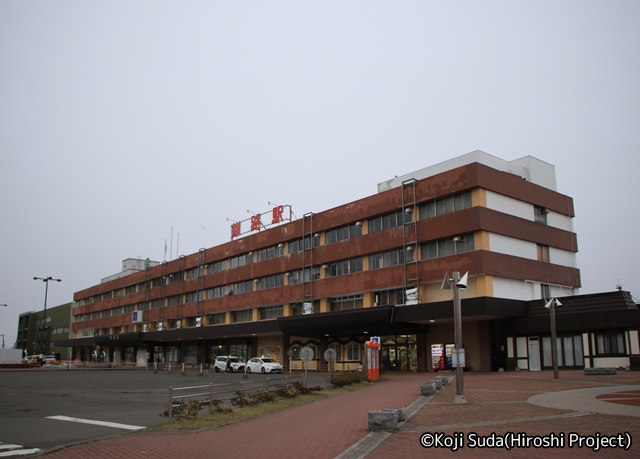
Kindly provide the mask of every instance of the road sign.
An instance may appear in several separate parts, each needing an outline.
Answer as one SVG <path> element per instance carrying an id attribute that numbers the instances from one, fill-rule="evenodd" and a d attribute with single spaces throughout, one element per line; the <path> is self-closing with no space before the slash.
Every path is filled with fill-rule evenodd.
<path id="1" fill-rule="evenodd" d="M 376 336 L 372 336 L 370 339 L 371 342 L 374 342 L 380 344 L 380 337 Z"/>
<path id="2" fill-rule="evenodd" d="M 331 348 L 328 348 L 324 353 L 324 357 L 327 362 L 332 362 L 336 360 L 336 357 L 337 355 L 335 350 Z"/>
<path id="3" fill-rule="evenodd" d="M 294 353 L 293 350 L 288 350 L 287 353 L 288 357 L 291 357 L 289 358 L 293 357 Z"/>
<path id="4" fill-rule="evenodd" d="M 310 347 L 304 346 L 300 351 L 300 359 L 304 362 L 310 362 L 314 357 L 314 351 Z"/>

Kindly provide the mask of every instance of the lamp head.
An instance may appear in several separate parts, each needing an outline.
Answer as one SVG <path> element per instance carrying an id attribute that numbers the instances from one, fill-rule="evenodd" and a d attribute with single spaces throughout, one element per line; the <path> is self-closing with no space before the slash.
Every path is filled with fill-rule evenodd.
<path id="1" fill-rule="evenodd" d="M 467 288 L 468 280 L 468 273 L 469 272 L 465 273 L 463 277 L 456 283 L 456 287 L 461 288 Z"/>

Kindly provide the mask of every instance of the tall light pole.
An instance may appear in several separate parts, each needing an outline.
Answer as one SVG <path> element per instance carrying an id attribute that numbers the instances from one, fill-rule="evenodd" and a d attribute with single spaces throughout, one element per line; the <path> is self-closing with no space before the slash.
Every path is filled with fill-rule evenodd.
<path id="1" fill-rule="evenodd" d="M 6 335 L 2 334 L 2 349 L 5 349 L 5 336 Z M 0 304 L 0 306 L 6 307 L 9 305 L 5 304 Z"/>
<path id="2" fill-rule="evenodd" d="M 43 327 L 38 330 L 38 334 L 37 343 L 38 352 L 44 355 L 48 354 L 49 344 L 49 336 L 47 322 L 46 311 L 47 307 L 48 285 L 49 281 L 61 282 L 61 279 L 55 279 L 50 276 L 44 278 L 34 277 L 33 280 L 41 280 L 46 283 L 45 293 L 44 308 Z"/>
<path id="3" fill-rule="evenodd" d="M 556 323 L 555 318 L 555 307 L 562 305 L 558 299 L 551 298 L 544 308 L 550 309 L 551 333 L 551 344 L 552 362 L 554 374 L 554 379 L 559 380 L 558 360 L 557 351 Z"/>
<path id="4" fill-rule="evenodd" d="M 465 363 L 465 353 L 462 344 L 462 329 L 460 289 L 466 288 L 468 280 L 468 272 L 461 279 L 459 272 L 453 272 L 451 279 L 447 272 L 440 289 L 453 289 L 454 315 L 455 345 L 452 357 L 453 365 L 456 369 L 456 395 L 454 399 L 454 404 L 466 404 L 466 399 L 464 395 L 463 370 Z"/>

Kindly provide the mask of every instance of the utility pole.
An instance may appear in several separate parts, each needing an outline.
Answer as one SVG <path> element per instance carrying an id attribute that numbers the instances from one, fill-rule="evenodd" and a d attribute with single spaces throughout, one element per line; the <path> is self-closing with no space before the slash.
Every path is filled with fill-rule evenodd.
<path id="1" fill-rule="evenodd" d="M 37 351 L 41 354 L 45 355 L 48 354 L 50 338 L 49 331 L 47 324 L 47 318 L 46 313 L 47 305 L 48 289 L 48 285 L 49 281 L 61 282 L 61 279 L 55 279 L 50 276 L 46 277 L 47 278 L 34 277 L 33 280 L 41 280 L 46 283 L 45 293 L 44 308 L 44 312 L 43 323 L 42 328 L 38 329 L 37 344 Z"/>

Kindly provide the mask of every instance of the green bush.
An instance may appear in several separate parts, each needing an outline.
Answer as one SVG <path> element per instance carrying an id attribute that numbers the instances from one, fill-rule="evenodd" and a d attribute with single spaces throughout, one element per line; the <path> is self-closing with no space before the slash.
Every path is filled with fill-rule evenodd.
<path id="1" fill-rule="evenodd" d="M 365 373 L 359 372 L 347 372 L 342 374 L 332 375 L 329 381 L 334 387 L 341 387 L 360 382 L 368 380 Z"/>

